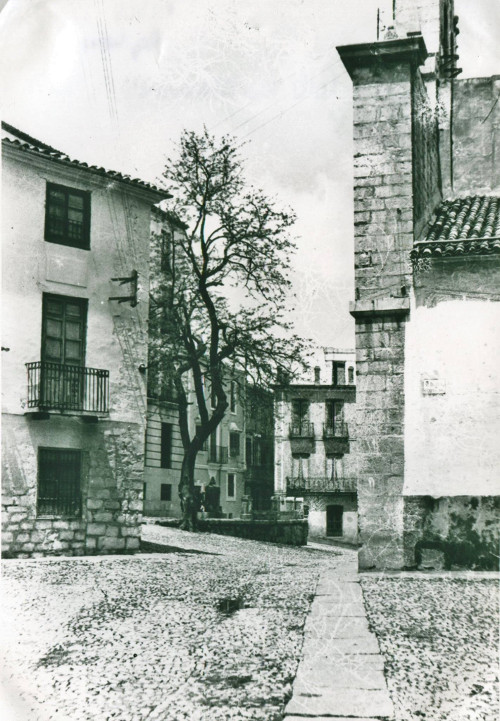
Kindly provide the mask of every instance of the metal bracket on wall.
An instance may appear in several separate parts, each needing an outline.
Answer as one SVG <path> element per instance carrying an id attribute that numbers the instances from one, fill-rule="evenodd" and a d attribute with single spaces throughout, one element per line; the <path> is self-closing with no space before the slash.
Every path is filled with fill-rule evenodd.
<path id="1" fill-rule="evenodd" d="M 138 302 L 137 298 L 138 282 L 138 272 L 135 270 L 133 270 L 130 277 L 119 277 L 111 278 L 111 281 L 120 283 L 120 285 L 129 284 L 131 285 L 131 294 L 128 296 L 117 296 L 109 297 L 108 300 L 113 301 L 117 301 L 120 303 L 126 302 L 130 302 L 131 307 L 136 307 Z"/>

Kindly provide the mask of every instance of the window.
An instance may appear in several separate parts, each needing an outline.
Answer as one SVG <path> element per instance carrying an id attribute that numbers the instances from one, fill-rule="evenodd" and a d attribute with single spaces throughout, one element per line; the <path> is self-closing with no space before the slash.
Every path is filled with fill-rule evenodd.
<path id="1" fill-rule="evenodd" d="M 345 362 L 336 362 L 334 361 L 332 365 L 332 385 L 345 385 Z"/>
<path id="2" fill-rule="evenodd" d="M 161 484 L 160 493 L 160 500 L 163 501 L 171 501 L 172 491 L 172 485 L 163 483 Z"/>
<path id="3" fill-rule="evenodd" d="M 350 385 L 354 384 L 354 369 L 353 367 L 349 367 L 348 370 L 348 384 Z"/>
<path id="4" fill-rule="evenodd" d="M 231 499 L 235 498 L 235 474 L 231 473 L 228 473 L 227 478 L 227 499 Z"/>
<path id="5" fill-rule="evenodd" d="M 235 381 L 231 381 L 230 388 L 230 410 L 232 413 L 236 413 L 237 399 L 237 388 L 236 383 Z"/>
<path id="6" fill-rule="evenodd" d="M 87 300 L 78 298 L 47 294 L 43 294 L 42 323 L 42 361 L 70 365 L 85 366 L 85 344 L 87 309 Z"/>
<path id="7" fill-rule="evenodd" d="M 307 420 L 309 411 L 309 401 L 305 399 L 293 399 L 292 402 L 292 424 L 300 426 Z"/>
<path id="8" fill-rule="evenodd" d="M 240 433 L 236 431 L 232 431 L 230 434 L 230 457 L 239 457 L 240 453 Z"/>
<path id="9" fill-rule="evenodd" d="M 161 423 L 161 461 L 160 468 L 171 468 L 172 452 L 172 424 L 168 423 Z"/>
<path id="10" fill-rule="evenodd" d="M 83 299 L 49 294 L 44 294 L 42 310 L 42 333 L 40 391 L 40 406 L 50 408 L 60 408 L 68 410 L 82 410 L 85 392 L 85 346 L 87 311 L 87 300 Z"/>
<path id="11" fill-rule="evenodd" d="M 325 406 L 326 424 L 326 430 L 330 432 L 338 431 L 339 433 L 342 431 L 343 413 L 343 402 L 339 401 L 327 400 Z"/>
<path id="12" fill-rule="evenodd" d="M 59 185 L 47 183 L 46 203 L 45 236 L 45 241 L 83 249 L 90 249 L 90 193 Z"/>
<path id="13" fill-rule="evenodd" d="M 80 516 L 81 512 L 80 483 L 81 475 L 81 450 L 45 448 L 38 448 L 38 480 L 37 515 Z"/>

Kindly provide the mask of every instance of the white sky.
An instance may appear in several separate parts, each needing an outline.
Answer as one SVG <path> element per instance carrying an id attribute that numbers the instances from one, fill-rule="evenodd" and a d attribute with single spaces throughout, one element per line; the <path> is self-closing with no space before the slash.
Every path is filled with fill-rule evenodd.
<path id="1" fill-rule="evenodd" d="M 299 249 L 294 264 L 297 331 L 323 345 L 354 346 L 353 323 L 346 309 L 353 294 L 352 163 L 352 134 L 351 85 L 334 46 L 376 39 L 376 9 L 389 0 L 118 0 L 8 0 L 0 0 L 0 81 L 3 119 L 78 159 L 159 182 L 165 157 L 175 153 L 174 145 L 183 128 L 200 129 L 204 123 L 216 133 L 229 133 L 251 142 L 246 149 L 248 179 L 296 210 Z M 460 17 L 459 51 L 463 77 L 500 74 L 500 0 L 455 0 L 455 11 Z"/>

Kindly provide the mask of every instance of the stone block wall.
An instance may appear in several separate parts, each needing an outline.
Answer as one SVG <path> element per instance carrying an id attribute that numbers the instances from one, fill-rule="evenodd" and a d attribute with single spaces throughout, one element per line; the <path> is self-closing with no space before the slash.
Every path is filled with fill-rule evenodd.
<path id="1" fill-rule="evenodd" d="M 109 422 L 88 425 L 75 418 L 54 418 L 44 421 L 35 421 L 19 415 L 5 415 L 3 419 L 2 447 L 3 463 L 2 490 L 2 556 L 7 557 L 36 557 L 48 555 L 88 555 L 105 553 L 133 552 L 139 549 L 140 526 L 142 510 L 143 475 L 143 428 L 136 424 Z M 37 459 L 39 447 L 80 449 L 82 453 L 81 496 L 81 516 L 77 518 L 44 515 L 37 516 Z"/>
<path id="2" fill-rule="evenodd" d="M 411 272 L 407 251 L 411 249 L 413 238 L 412 157 L 411 80 L 411 69 L 402 64 L 386 66 L 374 64 L 370 75 L 358 73 L 353 76 L 354 128 L 354 208 L 355 258 L 355 281 L 358 297 L 379 297 L 383 294 L 398 292 L 403 284 L 408 285 Z"/>
<path id="3" fill-rule="evenodd" d="M 476 193 L 498 189 L 500 185 L 500 167 L 497 159 L 499 150 L 500 105 L 497 101 L 500 91 L 500 75 L 487 78 L 458 79 L 454 81 L 453 92 L 453 181 L 455 194 L 468 193 L 472 187 Z"/>
<path id="4" fill-rule="evenodd" d="M 439 161 L 437 117 L 430 103 L 425 85 L 419 72 L 415 72 L 412 84 L 412 123 L 413 145 L 413 187 L 414 209 L 414 237 L 420 238 L 428 222 L 441 199 L 441 183 Z"/>
<path id="5" fill-rule="evenodd" d="M 403 524 L 403 505 L 402 496 L 404 475 L 404 349 L 405 321 L 383 316 L 356 319 L 356 345 L 358 354 L 357 371 L 357 421 L 355 431 L 358 468 L 358 523 L 360 539 L 363 545 L 359 553 L 360 568 L 380 568 L 401 567 L 403 556 L 402 534 Z"/>

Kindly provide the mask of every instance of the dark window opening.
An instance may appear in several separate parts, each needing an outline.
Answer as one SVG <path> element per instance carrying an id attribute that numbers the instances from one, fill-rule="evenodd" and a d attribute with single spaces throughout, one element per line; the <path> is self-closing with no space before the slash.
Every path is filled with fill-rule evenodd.
<path id="1" fill-rule="evenodd" d="M 348 384 L 350 385 L 354 384 L 354 369 L 353 367 L 349 367 L 348 370 Z"/>
<path id="2" fill-rule="evenodd" d="M 45 236 L 45 241 L 83 249 L 90 249 L 90 193 L 59 185 L 47 183 L 46 203 Z"/>
<path id="3" fill-rule="evenodd" d="M 161 468 L 171 468 L 172 454 L 172 424 L 168 423 L 161 423 Z"/>
<path id="4" fill-rule="evenodd" d="M 306 433 L 309 427 L 308 421 L 309 413 L 309 401 L 305 399 L 292 399 L 292 425 L 294 432 L 299 435 Z"/>
<path id="5" fill-rule="evenodd" d="M 337 431 L 341 433 L 344 413 L 343 412 L 343 401 L 334 401 L 330 400 L 326 402 L 325 412 L 326 410 L 326 431 L 331 432 Z"/>
<path id="6" fill-rule="evenodd" d="M 332 385 L 345 385 L 345 362 L 336 362 L 334 361 L 332 365 Z"/>
<path id="7" fill-rule="evenodd" d="M 231 431 L 230 434 L 230 457 L 239 457 L 240 453 L 240 433 Z"/>
<path id="8" fill-rule="evenodd" d="M 172 485 L 163 483 L 161 484 L 160 495 L 160 500 L 163 501 L 171 501 L 172 493 Z"/>
<path id="9" fill-rule="evenodd" d="M 235 475 L 231 473 L 230 472 L 227 476 L 227 497 L 230 498 L 234 498 L 235 496 Z"/>
<path id="10" fill-rule="evenodd" d="M 81 450 L 44 448 L 39 448 L 38 455 L 38 480 L 37 515 L 53 515 L 78 517 L 81 513 Z"/>

